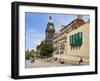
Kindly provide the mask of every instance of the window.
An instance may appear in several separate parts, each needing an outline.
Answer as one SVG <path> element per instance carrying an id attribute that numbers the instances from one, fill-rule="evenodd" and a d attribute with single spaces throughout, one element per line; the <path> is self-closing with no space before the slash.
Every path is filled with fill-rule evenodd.
<path id="1" fill-rule="evenodd" d="M 83 39 L 83 33 L 81 32 L 77 32 L 79 33 L 75 33 L 75 34 L 70 36 L 70 45 L 73 47 L 74 46 L 78 47 L 76 46 L 81 46 L 82 44 L 82 39 L 83 41 L 82 37 Z"/>

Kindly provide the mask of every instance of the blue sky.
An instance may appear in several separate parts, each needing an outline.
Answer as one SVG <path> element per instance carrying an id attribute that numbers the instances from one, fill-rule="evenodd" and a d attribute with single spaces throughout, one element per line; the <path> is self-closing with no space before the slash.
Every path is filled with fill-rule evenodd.
<path id="1" fill-rule="evenodd" d="M 25 41 L 26 48 L 24 49 L 27 49 L 32 50 L 32 49 L 36 50 L 37 45 L 39 45 L 41 41 L 45 39 L 45 31 L 47 24 L 49 20 L 49 16 L 53 17 L 52 18 L 53 24 L 54 22 L 55 30 L 58 31 L 61 27 L 61 25 L 66 25 L 72 21 L 77 18 L 77 15 L 65 14 L 60 14 L 46 13 L 37 13 L 29 12 L 25 12 L 25 27 L 26 35 L 25 36 L 26 40 L 25 38 L 26 43 Z M 89 18 L 89 16 L 87 15 L 83 15 L 83 18 L 85 22 L 87 22 Z"/>

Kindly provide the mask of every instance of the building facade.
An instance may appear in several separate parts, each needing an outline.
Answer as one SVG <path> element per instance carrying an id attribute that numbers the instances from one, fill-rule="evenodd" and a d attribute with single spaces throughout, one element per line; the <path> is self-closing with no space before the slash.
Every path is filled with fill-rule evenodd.
<path id="1" fill-rule="evenodd" d="M 65 52 L 64 57 L 66 61 L 69 60 L 70 62 L 73 61 L 77 63 L 78 63 L 78 60 L 79 62 L 82 58 L 83 62 L 81 63 L 85 64 L 89 64 L 89 24 L 91 23 L 88 22 L 84 24 L 76 29 L 75 29 L 67 34 L 67 42 L 65 46 L 67 46 L 65 48 Z"/>
<path id="2" fill-rule="evenodd" d="M 55 49 L 54 54 L 53 52 L 54 57 L 57 57 L 59 59 L 64 59 L 65 62 L 72 62 L 74 64 L 78 64 L 80 60 L 84 62 L 81 63 L 85 64 L 89 64 L 89 22 L 85 23 L 82 18 L 82 16 L 78 16 L 77 19 L 74 20 L 66 26 L 64 26 L 62 25 L 60 30 L 59 33 L 55 33 L 53 40 L 53 45 Z"/>

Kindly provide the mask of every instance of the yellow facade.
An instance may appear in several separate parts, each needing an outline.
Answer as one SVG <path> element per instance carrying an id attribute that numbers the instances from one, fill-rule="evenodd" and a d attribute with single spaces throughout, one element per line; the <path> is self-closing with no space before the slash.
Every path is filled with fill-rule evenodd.
<path id="1" fill-rule="evenodd" d="M 81 26 L 76 29 L 74 29 L 74 30 L 69 32 L 68 34 L 67 32 L 67 40 L 66 38 L 67 41 L 65 46 L 65 50 L 64 57 L 65 61 L 74 61 L 75 63 L 75 60 L 77 64 L 78 60 L 79 62 L 81 57 L 83 61 L 83 64 L 89 64 L 89 22 Z M 83 34 L 82 42 L 83 42 L 80 48 L 78 47 L 73 48 L 71 49 L 70 43 L 70 39 L 69 39 L 71 35 L 75 34 L 76 33 L 78 32 L 82 32 Z"/>
<path id="2" fill-rule="evenodd" d="M 67 27 L 64 29 L 60 29 L 62 30 L 58 33 L 56 35 L 54 38 L 53 43 L 54 47 L 58 48 L 59 54 L 57 54 L 57 50 L 53 52 L 54 57 L 57 57 L 59 59 L 63 58 L 65 62 L 65 63 L 69 63 L 67 62 L 74 64 L 79 64 L 79 62 L 82 58 L 83 63 L 82 61 L 82 64 L 89 64 L 89 22 L 85 23 L 79 27 L 78 27 L 74 29 L 69 28 L 71 27 Z M 71 48 L 70 41 L 70 36 L 76 33 L 79 33 L 77 32 L 82 32 L 83 34 L 82 41 L 82 45 L 79 47 L 75 47 Z M 63 54 L 61 54 L 59 53 L 63 50 L 61 48 L 60 50 L 61 45 L 64 45 Z"/>

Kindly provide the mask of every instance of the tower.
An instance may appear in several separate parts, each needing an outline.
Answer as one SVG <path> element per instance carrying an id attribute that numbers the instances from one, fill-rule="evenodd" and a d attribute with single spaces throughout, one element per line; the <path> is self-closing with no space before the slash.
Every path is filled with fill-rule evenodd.
<path id="1" fill-rule="evenodd" d="M 45 32 L 45 42 L 49 44 L 52 44 L 53 37 L 55 32 L 54 24 L 50 15 L 49 20 L 47 24 L 47 26 Z"/>

